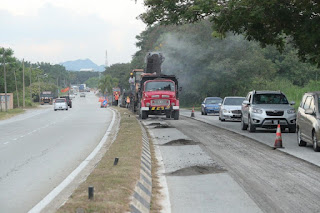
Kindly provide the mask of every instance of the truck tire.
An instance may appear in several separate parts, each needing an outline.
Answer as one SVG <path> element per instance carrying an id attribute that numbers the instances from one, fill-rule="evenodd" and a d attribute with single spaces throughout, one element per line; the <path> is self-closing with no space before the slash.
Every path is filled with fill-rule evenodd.
<path id="1" fill-rule="evenodd" d="M 141 118 L 144 119 L 148 118 L 148 112 L 146 111 L 142 111 L 141 114 Z"/>
<path id="2" fill-rule="evenodd" d="M 174 111 L 174 117 L 173 115 L 174 119 L 175 120 L 179 120 L 179 111 Z"/>

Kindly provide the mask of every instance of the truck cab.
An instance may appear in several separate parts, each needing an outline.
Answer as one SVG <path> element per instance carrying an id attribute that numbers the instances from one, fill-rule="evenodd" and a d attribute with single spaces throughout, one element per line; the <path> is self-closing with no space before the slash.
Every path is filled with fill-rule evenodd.
<path id="1" fill-rule="evenodd" d="M 179 117 L 179 110 L 178 87 L 177 80 L 174 76 L 158 75 L 147 75 L 142 77 L 142 84 L 140 90 L 140 115 L 143 120 L 149 116 L 147 115 L 160 115 L 165 114 L 167 118 L 173 118 L 178 121 Z"/>

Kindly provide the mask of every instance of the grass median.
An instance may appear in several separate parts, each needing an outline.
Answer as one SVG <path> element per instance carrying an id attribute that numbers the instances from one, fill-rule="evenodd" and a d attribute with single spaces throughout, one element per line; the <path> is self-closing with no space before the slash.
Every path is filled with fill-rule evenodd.
<path id="1" fill-rule="evenodd" d="M 57 212 L 75 212 L 79 208 L 83 209 L 86 213 L 93 212 L 129 212 L 130 197 L 132 196 L 135 185 L 140 176 L 140 172 L 142 144 L 142 137 L 141 128 L 136 118 L 136 116 L 126 109 L 121 108 L 117 108 L 121 115 L 120 127 L 117 138 L 93 171 L 88 177 L 73 193 L 69 199 Z M 88 200 L 88 186 L 94 186 L 94 200 Z M 115 157 L 119 158 L 118 166 L 113 165 Z"/>
<path id="2" fill-rule="evenodd" d="M 14 108 L 16 109 L 11 109 L 6 112 L 2 111 L 4 112 L 0 112 L 0 120 L 3 120 L 8 119 L 12 117 L 25 112 L 23 109 L 19 108 Z"/>

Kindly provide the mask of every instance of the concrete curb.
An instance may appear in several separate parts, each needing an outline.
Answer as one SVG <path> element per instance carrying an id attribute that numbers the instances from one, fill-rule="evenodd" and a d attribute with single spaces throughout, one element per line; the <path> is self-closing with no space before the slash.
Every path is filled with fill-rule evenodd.
<path id="1" fill-rule="evenodd" d="M 150 206 L 152 191 L 152 172 L 151 155 L 149 141 L 146 130 L 145 129 L 140 122 L 139 122 L 142 132 L 142 153 L 141 157 L 140 178 L 135 187 L 134 192 L 130 206 L 130 212 L 135 213 L 149 213 L 150 211 Z"/>

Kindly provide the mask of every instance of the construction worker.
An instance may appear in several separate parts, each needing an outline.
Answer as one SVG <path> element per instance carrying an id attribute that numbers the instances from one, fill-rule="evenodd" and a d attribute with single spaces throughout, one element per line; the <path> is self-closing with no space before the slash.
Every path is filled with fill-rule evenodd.
<path id="1" fill-rule="evenodd" d="M 129 81 L 131 91 L 133 92 L 134 90 L 134 85 L 135 81 L 134 83 L 133 73 L 131 71 Z"/>
<path id="2" fill-rule="evenodd" d="M 130 102 L 130 98 L 131 97 L 127 96 L 126 101 L 126 108 L 129 108 Z"/>
<path id="3" fill-rule="evenodd" d="M 119 94 L 117 93 L 115 93 L 115 105 L 118 106 L 118 104 Z"/>

